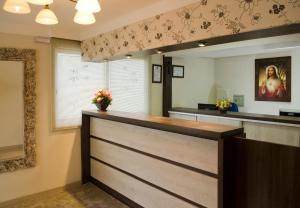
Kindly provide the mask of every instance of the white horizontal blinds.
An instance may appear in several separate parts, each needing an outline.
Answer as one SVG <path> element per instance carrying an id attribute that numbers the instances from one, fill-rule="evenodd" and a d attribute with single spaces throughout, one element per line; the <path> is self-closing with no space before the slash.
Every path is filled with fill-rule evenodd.
<path id="1" fill-rule="evenodd" d="M 109 90 L 111 91 L 113 98 L 112 104 L 110 107 L 111 110 L 130 112 L 141 112 L 145 113 L 148 111 L 147 92 L 147 73 L 145 60 L 139 59 L 124 59 L 122 60 L 113 61 L 109 63 Z"/>
<path id="2" fill-rule="evenodd" d="M 101 88 L 105 88 L 106 84 L 106 76 L 105 71 L 104 64 L 98 63 L 82 62 L 80 52 L 76 52 L 69 50 L 64 50 L 56 53 L 56 60 L 55 83 L 55 127 L 60 128 L 78 126 L 81 124 L 81 110 L 95 109 L 95 106 L 91 102 L 95 92 Z"/>

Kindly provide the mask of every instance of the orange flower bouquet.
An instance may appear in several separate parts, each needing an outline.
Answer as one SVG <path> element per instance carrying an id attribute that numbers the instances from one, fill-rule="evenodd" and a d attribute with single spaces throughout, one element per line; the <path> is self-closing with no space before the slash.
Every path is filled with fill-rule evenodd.
<path id="1" fill-rule="evenodd" d="M 100 89 L 95 95 L 95 96 L 92 101 L 93 105 L 94 103 L 100 111 L 107 111 L 107 107 L 110 105 L 111 105 L 112 100 L 112 96 L 110 92 L 108 90 L 104 89 Z"/>

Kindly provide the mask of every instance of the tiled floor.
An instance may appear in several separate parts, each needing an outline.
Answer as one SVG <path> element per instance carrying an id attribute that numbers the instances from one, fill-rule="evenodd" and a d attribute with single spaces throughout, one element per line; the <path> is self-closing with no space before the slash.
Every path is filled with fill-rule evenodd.
<path id="1" fill-rule="evenodd" d="M 95 186 L 91 184 L 82 185 L 78 185 L 73 185 L 67 188 L 61 188 L 37 194 L 19 199 L 4 203 L 0 204 L 0 208 L 129 208 L 111 196 L 99 189 Z"/>

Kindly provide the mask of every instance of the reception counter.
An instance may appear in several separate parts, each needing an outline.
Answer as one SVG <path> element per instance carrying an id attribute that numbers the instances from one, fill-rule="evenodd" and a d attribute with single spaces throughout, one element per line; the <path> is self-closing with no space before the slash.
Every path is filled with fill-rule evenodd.
<path id="1" fill-rule="evenodd" d="M 237 112 L 232 112 L 222 113 L 218 111 L 214 110 L 201 110 L 189 108 L 174 108 L 169 111 L 170 117 L 180 119 L 191 120 L 195 121 L 204 122 L 218 123 L 240 127 L 244 128 L 245 134 L 247 135 L 247 139 L 250 139 L 274 143 L 299 147 L 300 145 L 300 117 L 279 116 Z"/>
<path id="2" fill-rule="evenodd" d="M 82 132 L 82 152 L 83 182 L 91 181 L 97 185 L 115 196 L 132 207 L 175 208 L 211 207 L 213 208 L 222 207 L 223 189 L 223 139 L 243 136 L 243 129 L 230 126 L 168 118 L 151 116 L 142 114 L 136 114 L 117 112 L 110 112 L 84 111 L 83 115 Z"/>
<path id="3" fill-rule="evenodd" d="M 264 123 L 268 123 L 282 125 L 289 126 L 300 127 L 300 119 L 299 117 L 279 116 L 275 115 L 257 114 L 253 113 L 235 112 L 229 112 L 223 113 L 217 110 L 205 110 L 189 108 L 176 107 L 178 108 L 173 108 L 168 112 L 171 113 L 182 113 L 198 115 L 215 116 L 222 117 L 235 120 L 246 121 L 252 121 Z"/>
<path id="4" fill-rule="evenodd" d="M 230 208 L 253 207 L 257 208 L 274 207 L 280 207 L 291 208 L 300 207 L 300 200 L 298 196 L 300 192 L 300 151 L 299 147 L 288 146 L 246 139 L 243 128 L 232 126 L 203 122 L 136 114 L 107 111 L 109 112 L 84 111 L 82 117 L 81 145 L 82 151 L 82 183 L 91 182 L 133 208 L 193 208 L 197 207 L 220 208 Z"/>

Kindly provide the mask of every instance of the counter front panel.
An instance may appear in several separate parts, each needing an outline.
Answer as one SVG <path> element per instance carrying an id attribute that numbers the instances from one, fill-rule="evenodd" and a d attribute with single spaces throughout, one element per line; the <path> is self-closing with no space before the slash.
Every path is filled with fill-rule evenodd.
<path id="1" fill-rule="evenodd" d="M 115 169 L 103 164 L 96 161 L 92 159 L 91 162 L 91 176 L 97 180 L 100 181 L 114 190 L 118 192 L 140 205 L 140 207 L 155 208 L 194 208 L 198 207 L 191 204 L 170 195 L 134 178 Z"/>
<path id="2" fill-rule="evenodd" d="M 98 112 L 92 111 L 83 113 L 81 134 L 82 162 L 82 183 L 91 182 L 123 202 L 132 208 L 205 208 L 215 208 L 268 207 L 284 207 L 289 208 L 300 207 L 300 200 L 297 195 L 300 191 L 299 167 L 300 148 L 291 146 L 297 139 L 297 127 L 291 126 L 284 126 L 262 123 L 255 126 L 256 122 L 242 121 L 242 125 L 249 131 L 249 137 L 259 137 L 255 140 L 245 139 L 244 129 L 239 127 L 195 121 L 166 118 L 109 111 L 109 112 Z M 276 144 L 264 141 L 282 142 L 284 139 L 290 146 Z"/>
<path id="3" fill-rule="evenodd" d="M 109 164 L 149 182 L 173 193 L 184 197 L 199 204 L 205 205 L 207 207 L 217 207 L 217 178 L 215 178 L 177 166 L 136 152 L 96 139 L 91 138 L 91 156 L 94 158 Z"/>
<path id="4" fill-rule="evenodd" d="M 91 118 L 91 126 L 90 131 L 92 136 L 99 138 L 137 150 L 162 158 L 163 158 L 198 169 L 216 174 L 218 171 L 218 145 L 217 141 L 204 139 L 168 132 L 136 126 L 128 124 L 96 118 Z"/>
<path id="5" fill-rule="evenodd" d="M 222 175 L 223 151 L 223 139 L 242 135 L 244 129 L 230 126 L 213 124 L 202 122 L 186 121 L 177 119 L 147 116 L 126 113 L 126 117 L 122 117 L 125 113 L 111 112 L 88 112 L 83 114 L 82 135 L 82 152 L 83 182 L 92 182 L 132 207 L 137 208 L 143 207 L 152 208 L 192 208 L 197 207 L 222 208 L 223 192 Z"/>

